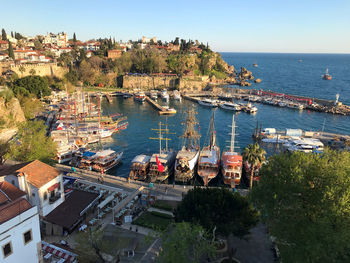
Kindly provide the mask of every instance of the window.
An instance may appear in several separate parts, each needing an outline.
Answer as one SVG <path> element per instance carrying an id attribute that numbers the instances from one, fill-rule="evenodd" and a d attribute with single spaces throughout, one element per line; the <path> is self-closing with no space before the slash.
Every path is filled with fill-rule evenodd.
<path id="1" fill-rule="evenodd" d="M 61 189 L 61 184 L 59 183 L 58 187 L 58 191 L 62 190 Z"/>
<path id="2" fill-rule="evenodd" d="M 28 231 L 23 234 L 24 240 L 24 244 L 26 244 L 30 242 L 31 240 L 32 242 L 32 231 L 30 230 Z"/>
<path id="3" fill-rule="evenodd" d="M 44 200 L 47 200 L 47 194 L 48 193 L 44 192 Z"/>
<path id="4" fill-rule="evenodd" d="M 53 190 L 50 194 L 50 198 L 54 198 L 55 194 L 55 192 Z"/>
<path id="5" fill-rule="evenodd" d="M 5 244 L 2 248 L 4 257 L 5 258 L 12 254 L 12 246 L 10 241 L 9 243 Z"/>

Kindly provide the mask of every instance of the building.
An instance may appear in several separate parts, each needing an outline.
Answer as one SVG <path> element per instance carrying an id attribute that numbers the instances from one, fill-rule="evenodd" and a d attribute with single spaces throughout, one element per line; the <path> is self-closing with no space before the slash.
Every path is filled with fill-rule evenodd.
<path id="1" fill-rule="evenodd" d="M 42 250 L 40 232 L 39 217 L 37 208 L 29 203 L 26 198 L 26 193 L 20 190 L 6 181 L 0 183 L 0 258 L 0 262 L 7 263 L 15 263 L 19 262 L 36 263 L 41 261 L 41 248 Z"/>
<path id="2" fill-rule="evenodd" d="M 45 216 L 61 204 L 64 200 L 64 191 L 62 175 L 58 170 L 36 159 L 35 161 L 13 165 L 0 170 L 0 181 L 6 181 L 14 185 L 27 194 L 28 200 L 33 206 L 37 206 L 40 215 Z"/>
<path id="3" fill-rule="evenodd" d="M 150 38 L 148 38 L 144 36 L 142 38 L 142 43 L 146 44 L 151 42 L 152 40 L 153 43 L 157 43 L 157 38 L 156 37 Z"/>
<path id="4" fill-rule="evenodd" d="M 88 41 L 84 43 L 84 50 L 87 51 L 96 51 L 100 49 L 100 42 L 91 40 L 92 41 Z"/>
<path id="5" fill-rule="evenodd" d="M 4 50 L 8 49 L 8 41 L 2 40 L 0 38 L 0 50 Z"/>
<path id="6" fill-rule="evenodd" d="M 62 32 L 57 34 L 49 33 L 45 36 L 44 37 L 43 43 L 46 44 L 50 44 L 55 45 L 59 47 L 67 47 L 68 42 L 67 39 L 67 34 L 64 32 Z"/>
<path id="7" fill-rule="evenodd" d="M 122 54 L 122 50 L 118 49 L 111 49 L 113 50 L 108 50 L 108 58 L 114 59 L 119 58 Z"/>

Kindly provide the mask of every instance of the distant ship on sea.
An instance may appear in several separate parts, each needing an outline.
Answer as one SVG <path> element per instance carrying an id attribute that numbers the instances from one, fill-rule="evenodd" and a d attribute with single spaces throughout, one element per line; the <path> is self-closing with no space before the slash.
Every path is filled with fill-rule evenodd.
<path id="1" fill-rule="evenodd" d="M 325 80 L 331 80 L 332 78 L 332 77 L 328 72 L 328 68 L 327 68 L 325 73 L 326 74 L 322 75 L 322 79 Z"/>

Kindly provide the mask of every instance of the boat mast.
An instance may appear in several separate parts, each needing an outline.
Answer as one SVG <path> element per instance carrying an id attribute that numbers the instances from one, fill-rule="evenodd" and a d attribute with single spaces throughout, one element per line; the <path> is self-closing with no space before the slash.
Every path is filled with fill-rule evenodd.
<path id="1" fill-rule="evenodd" d="M 101 128 L 100 115 L 100 98 L 98 94 L 97 96 L 98 110 L 98 116 L 99 126 L 99 130 Z"/>
<path id="2" fill-rule="evenodd" d="M 159 140 L 159 154 L 163 153 L 162 152 L 162 140 L 165 140 L 166 142 L 171 139 L 167 138 L 163 138 L 162 133 L 163 130 L 166 134 L 170 134 L 168 132 L 167 126 L 165 129 L 162 129 L 162 125 L 165 125 L 160 122 L 159 123 L 159 129 L 151 129 L 157 131 L 158 135 L 160 136 L 156 138 L 150 137 L 149 139 Z M 167 148 L 167 143 L 166 146 Z"/>
<path id="3" fill-rule="evenodd" d="M 192 146 L 199 146 L 199 143 L 198 143 L 200 136 L 200 134 L 196 131 L 195 126 L 198 123 L 195 117 L 195 112 L 193 106 L 192 108 L 187 110 L 187 114 L 186 121 L 183 123 L 181 123 L 186 125 L 186 126 L 184 134 L 181 136 L 179 137 L 184 138 L 185 138 L 185 143 L 186 149 L 189 149 L 191 145 Z"/>
<path id="4" fill-rule="evenodd" d="M 232 121 L 232 125 L 231 136 L 230 151 L 230 152 L 234 152 L 234 146 L 235 130 L 235 124 L 234 115 L 233 113 Z"/>
<path id="5" fill-rule="evenodd" d="M 209 145 L 211 149 L 214 145 L 215 147 L 216 141 L 216 135 L 214 119 L 215 114 L 215 110 L 214 109 L 210 122 L 210 145 Z"/>

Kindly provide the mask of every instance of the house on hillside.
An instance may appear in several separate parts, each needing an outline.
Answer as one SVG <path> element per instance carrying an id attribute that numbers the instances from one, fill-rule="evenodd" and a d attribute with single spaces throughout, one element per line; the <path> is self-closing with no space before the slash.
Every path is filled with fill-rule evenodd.
<path id="1" fill-rule="evenodd" d="M 39 216 L 37 208 L 31 205 L 26 198 L 26 193 L 22 191 L 6 181 L 0 182 L 0 262 L 6 263 L 19 262 L 34 263 L 41 262 L 41 241 L 39 220 Z"/>
<path id="2" fill-rule="evenodd" d="M 27 194 L 28 200 L 33 206 L 37 206 L 40 215 L 45 216 L 61 204 L 65 199 L 64 195 L 63 178 L 61 173 L 57 169 L 38 160 L 35 161 L 13 165 L 0 170 L 0 181 L 5 181 L 14 185 Z"/>
<path id="3" fill-rule="evenodd" d="M 8 41 L 2 40 L 0 40 L 0 50 L 7 50 L 8 48 Z"/>
<path id="4" fill-rule="evenodd" d="M 119 58 L 122 54 L 122 50 L 118 49 L 111 49 L 113 50 L 108 50 L 108 58 L 113 59 Z"/>

